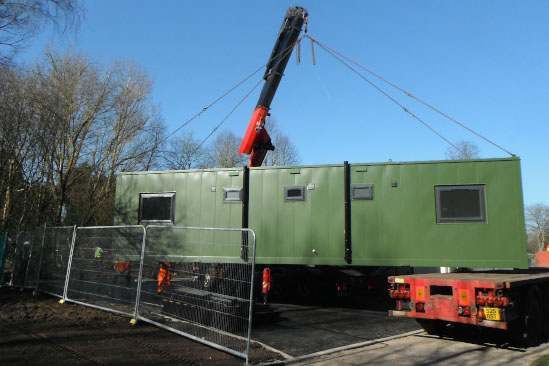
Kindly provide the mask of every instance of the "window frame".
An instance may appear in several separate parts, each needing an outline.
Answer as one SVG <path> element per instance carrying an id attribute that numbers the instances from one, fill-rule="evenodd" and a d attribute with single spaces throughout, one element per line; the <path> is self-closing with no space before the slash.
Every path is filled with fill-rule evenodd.
<path id="1" fill-rule="evenodd" d="M 138 225 L 151 225 L 149 224 L 158 225 L 164 225 L 162 224 L 175 225 L 175 206 L 176 192 L 154 192 L 156 193 L 148 192 L 141 192 L 139 198 Z M 142 220 L 143 204 L 143 198 L 153 198 L 155 197 L 166 197 L 171 198 L 170 203 L 170 220 Z"/>
<path id="2" fill-rule="evenodd" d="M 223 187 L 223 202 L 226 203 L 241 203 L 243 200 L 243 189 L 241 186 L 240 188 L 236 187 L 231 187 L 229 188 Z M 238 192 L 238 199 L 230 198 L 228 198 L 228 193 L 230 192 Z"/>
<path id="3" fill-rule="evenodd" d="M 374 200 L 374 184 L 351 184 L 351 200 Z M 356 194 L 355 191 L 357 189 L 366 189 L 364 188 L 369 189 L 369 190 L 371 194 L 368 196 L 361 196 Z"/>
<path id="4" fill-rule="evenodd" d="M 487 222 L 485 184 L 465 184 L 463 185 L 436 185 L 435 188 L 436 223 L 483 223 Z M 480 216 L 464 217 L 455 217 L 443 218 L 441 214 L 442 207 L 440 193 L 442 192 L 456 190 L 464 190 L 462 189 L 478 191 L 478 195 Z"/>
<path id="5" fill-rule="evenodd" d="M 294 202 L 305 201 L 306 199 L 306 187 L 304 186 L 285 186 L 284 189 L 284 201 L 287 202 Z M 291 190 L 297 190 L 299 189 L 301 193 L 301 195 L 297 197 L 289 197 L 287 193 Z"/>

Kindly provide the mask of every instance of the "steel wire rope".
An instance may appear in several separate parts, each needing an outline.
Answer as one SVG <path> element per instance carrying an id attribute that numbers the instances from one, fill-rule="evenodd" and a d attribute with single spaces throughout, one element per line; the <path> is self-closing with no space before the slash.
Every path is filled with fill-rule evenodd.
<path id="1" fill-rule="evenodd" d="M 252 88 L 236 105 L 221 121 L 220 123 L 214 127 L 214 128 L 201 142 L 193 151 L 191 154 L 191 156 L 195 154 L 202 146 L 219 128 L 232 114 L 243 103 L 252 93 L 261 83 L 264 79 L 260 79 Z"/>
<path id="2" fill-rule="evenodd" d="M 269 60 L 243 79 L 213 101 L 201 110 L 195 114 L 167 136 L 159 141 L 156 145 L 157 147 L 174 135 L 183 128 L 190 124 L 194 120 L 199 117 L 210 108 L 239 87 L 251 78 L 260 71 L 267 65 L 276 58 L 282 54 L 284 59 L 285 54 L 292 51 L 294 46 L 300 42 L 305 36 L 302 36 L 283 50 L 276 54 L 272 56 Z M 194 150 L 193 154 L 196 152 Z"/>
<path id="3" fill-rule="evenodd" d="M 487 142 L 508 154 L 514 157 L 516 155 L 484 136 L 477 132 L 471 128 L 438 109 L 437 108 L 411 93 L 403 89 L 397 85 L 350 58 L 336 50 L 307 35 L 304 35 L 325 50 L 329 50 L 335 54 L 341 57 L 382 81 L 403 93 L 407 96 L 415 100 L 454 123 Z"/>
<path id="4" fill-rule="evenodd" d="M 355 73 L 379 92 L 401 108 L 407 113 L 446 142 L 457 150 L 460 149 L 448 139 L 441 134 L 432 127 L 427 123 L 417 116 L 403 105 L 386 92 L 347 63 L 339 57 L 339 56 L 332 52 L 322 44 L 317 41 L 309 36 L 306 36 L 316 43 L 329 54 L 335 58 L 341 63 Z"/>

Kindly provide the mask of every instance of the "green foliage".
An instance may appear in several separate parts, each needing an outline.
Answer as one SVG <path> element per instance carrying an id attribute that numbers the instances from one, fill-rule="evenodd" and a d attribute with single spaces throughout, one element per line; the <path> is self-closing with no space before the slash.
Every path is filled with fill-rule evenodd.
<path id="1" fill-rule="evenodd" d="M 549 366 L 549 354 L 542 356 L 533 362 L 530 366 Z"/>

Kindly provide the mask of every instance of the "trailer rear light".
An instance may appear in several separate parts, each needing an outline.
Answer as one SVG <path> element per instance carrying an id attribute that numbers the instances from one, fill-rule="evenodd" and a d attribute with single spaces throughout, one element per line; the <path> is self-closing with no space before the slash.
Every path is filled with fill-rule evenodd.
<path id="1" fill-rule="evenodd" d="M 471 314 L 471 312 L 470 307 L 465 307 L 459 306 L 458 309 L 458 314 L 461 316 L 470 316 Z"/>
<path id="2" fill-rule="evenodd" d="M 346 292 L 347 290 L 347 285 L 343 284 L 336 284 L 336 288 L 338 293 L 342 292 Z"/>
<path id="3" fill-rule="evenodd" d="M 390 297 L 394 299 L 409 300 L 411 299 L 411 294 L 409 290 L 403 285 L 395 289 L 390 289 L 389 292 Z"/>
<path id="4" fill-rule="evenodd" d="M 502 298 L 498 297 L 499 298 L 494 299 L 494 305 L 497 307 L 502 307 L 504 304 L 504 302 Z"/>
<path id="5" fill-rule="evenodd" d="M 492 297 L 488 297 L 486 300 L 486 305 L 489 306 L 493 306 L 494 304 L 494 299 Z"/>
<path id="6" fill-rule="evenodd" d="M 425 305 L 422 303 L 416 303 L 416 311 L 419 312 L 425 312 Z"/>
<path id="7" fill-rule="evenodd" d="M 480 309 L 477 313 L 477 319 L 484 319 L 484 312 L 481 310 Z"/>

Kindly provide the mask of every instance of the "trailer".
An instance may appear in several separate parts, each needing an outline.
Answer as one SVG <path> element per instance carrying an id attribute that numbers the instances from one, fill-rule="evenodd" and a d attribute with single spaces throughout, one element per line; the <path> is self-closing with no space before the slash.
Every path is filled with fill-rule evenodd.
<path id="1" fill-rule="evenodd" d="M 421 274 L 402 276 L 390 276 L 388 280 L 390 285 L 389 294 L 395 301 L 395 309 L 389 311 L 390 316 L 415 318 L 428 334 L 441 335 L 448 324 L 463 324 L 472 326 L 493 328 L 508 331 L 514 340 L 528 346 L 537 345 L 542 338 L 549 336 L 549 271 L 538 269 L 529 270 L 491 271 L 482 272 Z"/>

